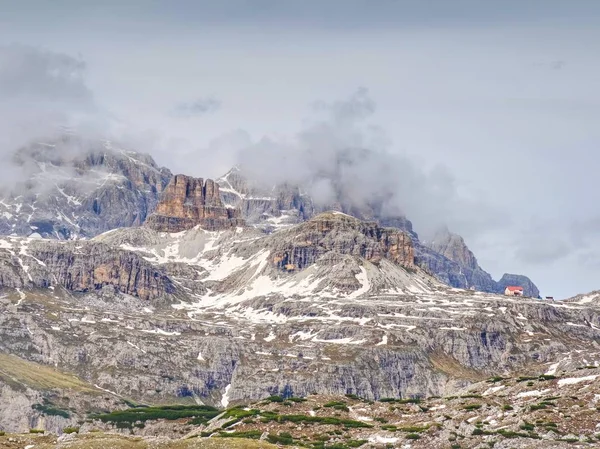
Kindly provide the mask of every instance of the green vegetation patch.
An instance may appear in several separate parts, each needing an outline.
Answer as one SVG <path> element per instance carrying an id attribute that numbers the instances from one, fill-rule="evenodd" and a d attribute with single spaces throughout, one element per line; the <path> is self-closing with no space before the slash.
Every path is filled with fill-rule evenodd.
<path id="1" fill-rule="evenodd" d="M 268 441 L 273 444 L 286 445 L 291 445 L 295 444 L 295 442 L 293 436 L 289 433 L 285 432 L 281 432 L 277 435 L 273 434 L 269 434 L 267 437 L 267 441 Z"/>
<path id="2" fill-rule="evenodd" d="M 49 403 L 43 404 L 36 404 L 32 405 L 32 409 L 38 411 L 44 415 L 49 416 L 59 416 L 65 418 L 70 418 L 70 412 L 55 407 Z"/>
<path id="3" fill-rule="evenodd" d="M 260 420 L 264 423 L 271 422 L 277 422 L 281 423 L 285 422 L 318 424 L 325 425 L 337 425 L 344 426 L 348 428 L 371 428 L 372 425 L 359 421 L 334 417 L 323 417 L 300 415 L 282 415 L 272 412 L 261 412 L 261 416 Z"/>
<path id="4" fill-rule="evenodd" d="M 397 429 L 403 432 L 414 433 L 421 433 L 426 431 L 432 426 L 427 425 L 425 426 L 408 426 L 400 427 Z"/>
<path id="5" fill-rule="evenodd" d="M 504 380 L 505 380 L 505 378 L 500 376 L 495 376 L 487 380 L 488 383 L 495 383 L 500 382 Z"/>
<path id="6" fill-rule="evenodd" d="M 470 411 L 478 410 L 482 408 L 482 405 L 480 404 L 468 404 L 461 407 L 465 410 Z"/>
<path id="7" fill-rule="evenodd" d="M 500 435 L 506 438 L 527 438 L 540 439 L 539 435 L 532 433 L 517 432 L 504 429 L 499 429 L 495 434 Z"/>
<path id="8" fill-rule="evenodd" d="M 256 409 L 251 409 L 245 410 L 243 406 L 239 406 L 227 410 L 223 415 L 223 419 L 232 418 L 221 426 L 223 430 L 241 421 L 247 422 L 245 421 L 254 422 L 249 418 L 256 416 L 260 414 L 260 410 Z M 194 420 L 195 421 L 199 418 L 195 418 Z M 196 422 L 192 423 L 196 425 Z"/>
<path id="9" fill-rule="evenodd" d="M 349 409 L 345 402 L 339 401 L 331 401 L 329 402 L 324 404 L 323 407 L 333 408 L 334 409 L 349 412 Z"/>
<path id="10" fill-rule="evenodd" d="M 403 399 L 389 398 L 382 398 L 378 400 L 380 401 L 379 402 L 389 403 L 406 404 L 418 404 L 422 401 L 421 400 L 420 398 L 407 398 Z"/>
<path id="11" fill-rule="evenodd" d="M 173 405 L 169 406 L 162 406 L 135 408 L 103 414 L 90 415 L 91 419 L 99 420 L 106 423 L 112 423 L 116 425 L 120 428 L 132 427 L 134 423 L 160 419 L 169 420 L 176 420 L 184 418 L 193 418 L 192 424 L 199 425 L 207 422 L 218 415 L 220 411 L 213 407 L 204 405 L 185 406 L 183 405 Z"/>
<path id="12" fill-rule="evenodd" d="M 537 381 L 535 380 L 542 381 L 547 381 L 557 379 L 557 377 L 553 375 L 543 374 L 542 375 L 536 376 L 521 376 L 517 378 L 517 382 L 522 382 Z"/>
<path id="13" fill-rule="evenodd" d="M 535 430 L 535 425 L 527 422 L 523 422 L 525 423 L 521 425 L 518 427 L 522 430 L 532 431 Z"/>
<path id="14" fill-rule="evenodd" d="M 234 432 L 219 432 L 218 436 L 224 438 L 234 438 L 255 439 L 259 440 L 262 435 L 262 431 L 258 430 L 248 430 L 250 431 Z"/>

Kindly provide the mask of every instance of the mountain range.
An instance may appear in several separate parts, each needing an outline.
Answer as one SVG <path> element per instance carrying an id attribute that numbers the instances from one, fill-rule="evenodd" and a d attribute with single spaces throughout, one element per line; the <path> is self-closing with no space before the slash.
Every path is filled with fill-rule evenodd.
<path id="1" fill-rule="evenodd" d="M 498 283 L 482 270 L 461 237 L 444 230 L 429 242 L 421 242 L 407 217 L 385 217 L 379 204 L 352 205 L 342 195 L 336 204 L 318 205 L 300 186 L 284 185 L 267 188 L 247 179 L 238 167 L 216 181 L 171 173 L 156 166 L 150 157 L 123 150 L 108 142 L 83 142 L 78 136 L 64 136 L 58 141 L 35 144 L 18 152 L 15 161 L 30 177 L 3 195 L 2 227 L 6 235 L 0 237 L 0 402 L 0 430 L 23 433 L 35 428 L 60 434 L 73 427 L 141 435 L 187 435 L 202 439 L 217 432 L 236 432 L 216 417 L 221 411 L 233 419 L 252 409 L 244 405 L 275 396 L 292 408 L 316 393 L 314 410 L 300 410 L 309 421 L 346 419 L 345 432 L 356 423 L 358 410 L 388 420 L 372 401 L 401 401 L 387 411 L 415 417 L 435 434 L 419 443 L 388 434 L 395 431 L 372 426 L 346 436 L 374 447 L 409 443 L 417 447 L 447 447 L 448 439 L 462 435 L 503 438 L 498 447 L 529 447 L 533 433 L 518 430 L 533 405 L 522 398 L 554 396 L 580 369 L 591 370 L 583 382 L 594 381 L 600 360 L 597 344 L 600 334 L 600 296 L 596 293 L 559 302 L 538 301 L 536 287 L 525 278 L 507 274 Z M 276 411 L 258 404 L 259 413 L 231 423 L 247 430 L 234 436 L 267 435 L 270 429 L 251 426 L 269 423 Z M 505 284 L 521 282 L 531 299 L 498 295 Z M 486 403 L 451 402 L 453 418 L 445 418 L 441 398 L 480 399 L 493 393 Z M 561 432 L 546 437 L 562 448 L 568 411 L 561 410 Z M 507 413 L 500 385 L 520 404 L 512 416 Z M 331 427 L 330 442 L 305 447 L 349 447 Z M 554 399 L 545 402 L 589 408 L 593 395 L 580 404 Z M 458 412 L 484 406 L 489 416 Z M 153 419 L 133 419 L 131 413 L 150 413 Z M 508 428 L 517 433 L 515 441 L 501 433 Z M 338 402 L 333 416 L 325 403 Z M 364 403 L 338 404 L 344 397 Z M 405 404 L 416 405 L 410 413 L 400 411 Z M 581 427 L 580 434 L 593 437 L 592 430 Z M 66 151 L 83 144 L 87 151 Z M 194 420 L 170 422 L 172 416 Z M 295 433 L 301 426 L 279 430 Z"/>
<path id="2" fill-rule="evenodd" d="M 158 167 L 151 156 L 122 149 L 112 142 L 85 139 L 73 134 L 63 134 L 49 142 L 33 144 L 15 153 L 14 162 L 27 175 L 16 187 L 5 189 L 0 202 L 0 232 L 5 235 L 34 236 L 61 239 L 91 238 L 112 229 L 141 225 L 156 208 L 161 194 L 171 179 L 177 180 L 168 169 Z M 336 199 L 330 204 L 318 204 L 299 186 L 284 184 L 265 187 L 259 179 L 249 180 L 237 166 L 218 180 L 206 180 L 211 203 L 226 208 L 226 212 L 251 226 L 268 233 L 305 221 L 321 212 L 336 210 L 363 220 L 374 221 L 383 226 L 398 228 L 409 235 L 413 243 L 417 265 L 450 286 L 487 292 L 502 293 L 507 285 L 522 286 L 526 296 L 539 297 L 539 289 L 526 276 L 506 274 L 497 282 L 479 266 L 476 258 L 461 237 L 445 229 L 437 233 L 431 241 L 421 242 L 409 219 L 403 216 L 388 214 L 381 200 L 376 198 L 357 206 L 343 189 L 336 192 Z"/>

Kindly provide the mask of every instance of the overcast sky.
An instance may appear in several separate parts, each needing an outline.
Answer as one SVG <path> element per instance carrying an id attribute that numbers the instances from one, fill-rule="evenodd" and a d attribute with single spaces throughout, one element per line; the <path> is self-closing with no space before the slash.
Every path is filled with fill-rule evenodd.
<path id="1" fill-rule="evenodd" d="M 505 272 L 527 274 L 547 296 L 565 297 L 600 288 L 600 206 L 597 185 L 600 152 L 600 1 L 588 0 L 452 0 L 341 0 L 297 1 L 275 0 L 172 1 L 130 0 L 97 2 L 0 0 L 0 142 L 2 155 L 17 141 L 14 130 L 43 123 L 46 116 L 74 116 L 98 132 L 117 136 L 128 144 L 153 154 L 159 163 L 174 171 L 207 177 L 219 176 L 239 159 L 240 151 L 264 156 L 267 150 L 301 153 L 309 147 L 359 143 L 379 152 L 386 162 L 386 176 L 410 179 L 413 184 L 401 184 L 401 204 L 422 234 L 435 222 L 444 222 L 463 236 L 483 267 L 497 279 Z M 378 187 L 378 166 L 370 163 L 365 181 Z M 307 165 L 310 158 L 292 160 Z"/>

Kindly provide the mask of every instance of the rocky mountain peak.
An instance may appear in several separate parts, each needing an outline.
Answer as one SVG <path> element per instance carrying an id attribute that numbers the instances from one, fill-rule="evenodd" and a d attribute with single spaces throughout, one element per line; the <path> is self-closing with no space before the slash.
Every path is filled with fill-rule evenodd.
<path id="1" fill-rule="evenodd" d="M 240 167 L 235 167 L 216 181 L 219 185 L 221 198 L 224 204 L 228 207 L 240 210 L 243 218 L 250 224 L 269 232 L 288 227 L 301 222 L 313 216 L 315 211 L 312 200 L 309 196 L 302 193 L 300 187 L 284 184 L 273 186 L 266 186 L 258 180 L 249 179 Z"/>
<path id="2" fill-rule="evenodd" d="M 165 189 L 154 213 L 146 220 L 145 225 L 155 230 L 163 232 L 179 232 L 198 226 L 208 230 L 221 230 L 244 225 L 244 221 L 239 217 L 236 209 L 225 206 L 221 200 L 219 186 L 216 182 L 210 179 L 205 180 L 180 174 L 173 177 Z"/>
<path id="3" fill-rule="evenodd" d="M 12 159 L 15 175 L 18 179 L 16 184 L 2 188 L 0 192 L 0 234 L 6 234 L 26 236 L 37 235 L 48 238 L 67 239 L 88 238 L 115 228 L 141 225 L 157 203 L 158 197 L 171 177 L 170 171 L 157 165 L 150 155 L 126 150 L 109 141 L 83 138 L 72 134 L 66 134 L 26 146 L 16 151 Z"/>
<path id="4" fill-rule="evenodd" d="M 472 251 L 467 246 L 463 238 L 459 235 L 452 233 L 445 227 L 436 232 L 432 240 L 425 243 L 427 246 L 442 255 L 464 267 L 467 267 L 473 270 L 480 269 L 476 258 Z"/>
<path id="5" fill-rule="evenodd" d="M 406 267 L 414 267 L 414 247 L 410 236 L 405 232 L 392 228 L 383 228 L 374 222 L 365 222 L 340 212 L 327 212 L 318 215 L 301 225 L 289 231 L 295 234 L 281 241 L 283 245 L 274 252 L 274 259 L 280 267 L 288 269 L 297 269 L 311 264 L 321 255 L 329 251 L 344 255 L 359 256 L 375 264 L 385 258 L 396 264 Z"/>

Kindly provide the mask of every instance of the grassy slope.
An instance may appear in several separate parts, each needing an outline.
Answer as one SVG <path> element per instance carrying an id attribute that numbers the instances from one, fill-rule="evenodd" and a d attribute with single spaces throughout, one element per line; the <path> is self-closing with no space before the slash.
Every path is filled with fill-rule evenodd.
<path id="1" fill-rule="evenodd" d="M 12 355 L 0 353 L 0 378 L 9 384 L 25 386 L 38 390 L 67 389 L 96 394 L 100 393 L 97 389 L 71 374 L 65 373 L 48 366 L 42 365 L 27 361 Z"/>

